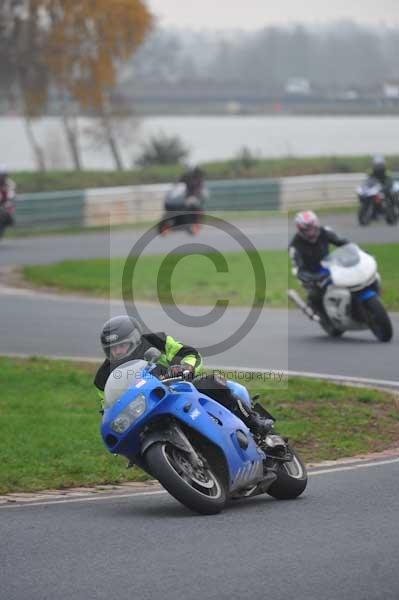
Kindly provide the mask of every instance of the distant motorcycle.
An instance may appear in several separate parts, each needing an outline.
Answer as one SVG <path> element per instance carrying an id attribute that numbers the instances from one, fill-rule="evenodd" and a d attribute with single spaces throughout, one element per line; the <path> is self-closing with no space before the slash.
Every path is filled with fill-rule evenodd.
<path id="1" fill-rule="evenodd" d="M 360 225 L 365 226 L 369 224 L 373 219 L 377 220 L 380 216 L 384 216 L 387 223 L 394 226 L 399 220 L 399 182 L 394 182 L 390 190 L 386 190 L 378 180 L 373 177 L 369 177 L 357 190 L 357 194 L 359 199 L 360 204 L 358 212 L 358 220 Z"/>
<path id="2" fill-rule="evenodd" d="M 393 334 L 392 324 L 388 314 L 379 297 L 380 291 L 380 277 L 374 257 L 361 250 L 356 244 L 347 244 L 334 251 L 322 261 L 321 273 L 326 276 L 326 289 L 323 299 L 324 314 L 316 315 L 310 307 L 306 304 L 295 290 L 288 290 L 288 297 L 310 318 L 318 322 L 327 334 L 333 337 L 339 337 L 347 330 L 355 330 L 370 329 L 380 342 L 389 342 Z"/>
<path id="3" fill-rule="evenodd" d="M 204 214 L 203 208 L 207 193 L 205 187 L 200 197 L 187 195 L 187 189 L 185 183 L 178 183 L 166 194 L 164 207 L 165 211 L 163 216 L 158 226 L 158 230 L 161 235 L 165 236 L 173 229 L 186 231 L 192 235 L 198 235 Z"/>
<path id="4" fill-rule="evenodd" d="M 109 376 L 104 391 L 104 412 L 101 427 L 101 434 L 105 445 L 110 453 L 127 457 L 130 466 L 137 465 L 158 481 L 173 497 L 190 509 L 201 514 L 216 514 L 222 510 L 229 499 L 247 498 L 266 493 L 277 499 L 295 499 L 305 490 L 307 483 L 306 467 L 286 439 L 274 433 L 255 437 L 240 419 L 212 398 L 198 391 L 193 383 L 181 377 L 160 380 L 154 373 L 156 359 L 147 356 L 152 352 L 160 354 L 156 349 L 149 349 L 144 357 L 148 360 L 135 360 L 118 367 L 118 377 Z M 245 406 L 249 407 L 251 401 L 246 387 L 231 381 L 229 385 Z M 253 408 L 272 418 L 259 404 Z"/>

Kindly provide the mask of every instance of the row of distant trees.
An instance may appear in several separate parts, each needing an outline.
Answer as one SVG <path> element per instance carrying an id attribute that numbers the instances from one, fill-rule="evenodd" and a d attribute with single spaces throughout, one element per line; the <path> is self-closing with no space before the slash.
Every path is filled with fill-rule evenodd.
<path id="1" fill-rule="evenodd" d="M 370 89 L 390 80 L 399 80 L 399 27 L 364 26 L 349 22 L 338 22 L 327 26 L 272 26 L 253 32 L 220 33 L 161 30 L 155 30 L 148 38 L 124 72 L 126 82 L 133 75 L 136 81 L 194 81 L 228 83 L 247 86 L 260 93 L 281 93 L 287 79 L 298 76 L 308 78 L 314 87 L 321 90 Z"/>
<path id="2" fill-rule="evenodd" d="M 123 168 L 115 127 L 117 119 L 125 116 L 123 107 L 118 104 L 117 112 L 112 102 L 112 93 L 116 85 L 118 69 L 130 59 L 152 27 L 153 19 L 143 0 L 0 0 L 0 88 L 3 93 L 17 99 L 18 106 L 25 118 L 26 131 L 40 170 L 46 168 L 43 150 L 37 140 L 32 125 L 35 119 L 46 113 L 49 97 L 56 95 L 66 137 L 75 168 L 80 170 L 82 166 L 77 119 L 79 114 L 88 113 L 97 116 L 102 134 L 110 149 L 117 169 Z"/>

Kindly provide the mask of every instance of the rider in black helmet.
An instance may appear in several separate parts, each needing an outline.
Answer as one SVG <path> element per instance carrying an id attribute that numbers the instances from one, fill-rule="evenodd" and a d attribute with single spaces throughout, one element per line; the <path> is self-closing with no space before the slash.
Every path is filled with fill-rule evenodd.
<path id="1" fill-rule="evenodd" d="M 267 433 L 273 425 L 273 421 L 263 418 L 252 410 L 248 411 L 230 389 L 223 378 L 219 376 L 202 375 L 202 357 L 195 348 L 183 344 L 163 332 L 153 333 L 143 333 L 140 323 L 135 319 L 125 315 L 112 318 L 103 325 L 100 338 L 106 359 L 97 372 L 94 382 L 102 399 L 106 381 L 114 369 L 130 360 L 143 359 L 146 351 L 150 348 L 157 348 L 161 353 L 155 372 L 156 376 L 178 377 L 189 371 L 193 379 L 193 383 L 199 391 L 212 397 L 234 413 L 254 432 Z"/>
<path id="2" fill-rule="evenodd" d="M 372 164 L 372 168 L 371 177 L 379 181 L 384 188 L 384 191 L 390 193 L 393 182 L 392 178 L 387 171 L 385 159 L 382 155 L 377 155 L 373 157 Z"/>
<path id="3" fill-rule="evenodd" d="M 180 182 L 186 184 L 186 193 L 187 197 L 194 196 L 200 199 L 202 195 L 205 173 L 200 167 L 196 166 L 185 171 L 180 178 Z"/>
<path id="4" fill-rule="evenodd" d="M 5 204 L 10 200 L 13 200 L 15 196 L 16 185 L 14 181 L 9 177 L 8 171 L 6 165 L 0 163 L 0 205 Z"/>
<path id="5" fill-rule="evenodd" d="M 165 373 L 172 366 L 176 372 L 180 369 L 181 374 L 185 368 L 198 376 L 202 371 L 202 358 L 196 349 L 177 342 L 173 337 L 161 332 L 143 334 L 140 323 L 135 319 L 125 315 L 112 318 L 103 325 L 100 338 L 106 359 L 97 373 L 94 383 L 99 389 L 103 390 L 107 379 L 112 371 L 125 362 L 136 359 L 143 359 L 145 352 L 150 348 L 154 347 L 160 351 L 161 355 L 157 363 L 161 372 Z"/>

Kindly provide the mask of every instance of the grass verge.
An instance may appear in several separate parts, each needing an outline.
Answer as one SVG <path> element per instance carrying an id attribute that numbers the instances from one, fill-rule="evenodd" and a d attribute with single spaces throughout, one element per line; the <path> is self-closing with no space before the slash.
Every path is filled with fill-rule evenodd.
<path id="1" fill-rule="evenodd" d="M 177 180 L 183 169 L 180 165 L 170 165 L 124 171 L 49 171 L 44 173 L 27 171 L 12 173 L 17 184 L 19 193 L 71 190 L 104 187 L 108 187 L 152 183 L 165 183 Z M 366 172 L 370 169 L 370 155 L 362 156 L 335 156 L 296 158 L 292 157 L 255 160 L 249 165 L 235 159 L 201 164 L 209 179 L 238 178 L 274 178 L 303 175 L 337 173 Z M 399 172 L 399 155 L 387 156 L 387 162 L 391 170 Z"/>
<path id="2" fill-rule="evenodd" d="M 92 381 L 95 365 L 46 360 L 41 358 L 19 359 L 0 357 L 0 386 L 8 392 L 2 395 L 0 401 L 1 420 L 0 431 L 2 442 L 0 469 L 0 494 L 13 492 L 105 484 L 117 484 L 128 480 L 141 481 L 148 477 L 137 469 L 126 470 L 126 460 L 109 455 L 100 439 L 98 403 Z M 395 445 L 399 437 L 399 413 L 396 396 L 380 391 L 347 387 L 315 380 L 293 379 L 286 385 L 272 384 L 267 380 L 253 378 L 252 381 L 239 380 L 247 385 L 252 394 L 260 393 L 263 398 L 262 402 L 277 419 L 281 433 L 288 435 L 305 460 L 314 462 L 382 450 Z"/>
<path id="3" fill-rule="evenodd" d="M 243 253 L 225 253 L 228 272 L 217 272 L 215 266 L 218 260 L 217 255 L 197 255 L 181 258 L 174 270 L 171 258 L 160 269 L 164 256 L 147 256 L 140 258 L 135 268 L 134 281 L 135 300 L 153 301 L 158 298 L 161 303 L 171 303 L 171 297 L 168 284 L 170 274 L 171 287 L 174 301 L 181 304 L 212 305 L 219 299 L 227 298 L 231 305 L 241 306 L 251 304 L 254 298 L 259 306 L 262 300 L 260 291 L 256 289 L 252 266 L 247 256 Z M 28 266 L 23 269 L 24 277 L 34 285 L 52 287 L 62 291 L 79 292 L 107 297 L 120 298 L 122 277 L 126 262 L 124 259 L 94 259 L 96 260 L 69 261 L 43 266 Z M 260 251 L 259 255 L 265 269 L 267 281 L 266 298 L 266 307 L 280 307 L 287 306 L 286 290 L 288 286 L 300 289 L 290 272 L 286 251 Z M 385 245 L 369 245 L 365 248 L 376 257 L 382 278 L 384 303 L 389 310 L 399 310 L 399 289 L 397 283 L 397 266 L 399 262 L 399 244 L 387 244 Z M 159 271 L 161 275 L 157 285 L 157 279 Z M 209 258 L 216 261 L 215 265 Z"/>

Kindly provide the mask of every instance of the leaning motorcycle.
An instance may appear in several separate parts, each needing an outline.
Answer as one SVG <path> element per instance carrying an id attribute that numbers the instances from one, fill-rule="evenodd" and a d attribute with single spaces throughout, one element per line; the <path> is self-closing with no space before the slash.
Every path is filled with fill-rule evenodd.
<path id="1" fill-rule="evenodd" d="M 360 204 L 358 212 L 358 220 L 360 225 L 365 226 L 370 224 L 371 220 L 375 220 L 384 215 L 387 224 L 394 225 L 399 221 L 399 182 L 393 182 L 392 186 L 390 190 L 386 190 L 382 184 L 373 177 L 369 177 L 357 190 L 357 194 L 359 199 Z"/>
<path id="2" fill-rule="evenodd" d="M 155 364 L 146 360 L 135 360 L 120 367 L 110 375 L 105 387 L 104 412 L 101 427 L 101 434 L 105 445 L 112 454 L 121 455 L 127 458 L 129 467 L 137 465 L 155 479 L 177 500 L 191 510 L 201 514 L 217 514 L 224 508 L 229 499 L 247 498 L 266 493 L 277 499 L 295 499 L 305 490 L 307 483 L 307 471 L 299 456 L 288 443 L 287 439 L 273 433 L 263 436 L 254 436 L 241 420 L 213 399 L 197 390 L 193 383 L 181 377 L 160 380 L 154 374 Z M 235 382 L 227 382 L 248 408 L 251 400 L 245 387 Z M 272 418 L 260 405 L 255 405 L 255 409 Z"/>
<path id="3" fill-rule="evenodd" d="M 182 230 L 187 232 L 192 235 L 198 235 L 203 218 L 203 206 L 208 194 L 204 187 L 200 197 L 187 195 L 187 189 L 185 183 L 177 183 L 166 195 L 164 204 L 165 212 L 158 226 L 158 230 L 161 235 L 165 236 L 172 230 Z"/>
<path id="4" fill-rule="evenodd" d="M 380 342 L 389 342 L 393 334 L 393 327 L 389 316 L 380 299 L 380 284 L 381 280 L 374 257 L 360 249 L 356 244 L 351 243 L 338 248 L 322 261 L 319 275 L 324 276 L 322 284 L 326 288 L 323 297 L 323 314 L 316 314 L 309 305 L 305 303 L 295 290 L 288 290 L 288 297 L 311 319 L 317 321 L 326 333 L 332 337 L 340 337 L 345 331 L 370 329 Z"/>

